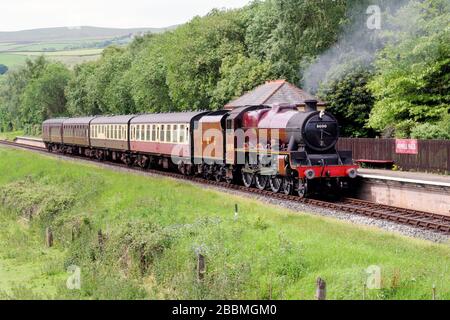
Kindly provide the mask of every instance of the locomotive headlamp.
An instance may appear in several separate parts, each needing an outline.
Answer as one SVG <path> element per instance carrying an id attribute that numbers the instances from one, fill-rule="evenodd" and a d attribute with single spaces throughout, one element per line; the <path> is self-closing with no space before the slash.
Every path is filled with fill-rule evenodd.
<path id="1" fill-rule="evenodd" d="M 351 170 L 350 168 L 347 172 L 348 176 L 353 179 L 355 179 L 356 178 L 358 174 L 357 175 L 357 170 L 353 168 Z"/>
<path id="2" fill-rule="evenodd" d="M 315 178 L 315 171 L 311 169 L 305 171 L 305 175 L 307 179 L 311 180 Z"/>
<path id="3" fill-rule="evenodd" d="M 323 119 L 325 115 L 325 111 L 323 109 L 320 113 L 319 117 L 321 118 L 319 119 Z"/>

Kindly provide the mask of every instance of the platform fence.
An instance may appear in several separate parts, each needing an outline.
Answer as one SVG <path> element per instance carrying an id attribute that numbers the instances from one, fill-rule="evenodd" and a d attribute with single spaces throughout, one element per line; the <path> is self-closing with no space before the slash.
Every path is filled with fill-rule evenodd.
<path id="1" fill-rule="evenodd" d="M 397 166 L 404 170 L 412 170 L 425 172 L 450 173 L 450 140 L 418 140 L 418 155 L 402 154 L 396 154 L 396 139 L 379 139 L 357 138 L 341 138 L 338 144 L 338 150 L 344 151 L 353 150 L 353 156 L 355 160 L 361 159 L 394 161 Z"/>

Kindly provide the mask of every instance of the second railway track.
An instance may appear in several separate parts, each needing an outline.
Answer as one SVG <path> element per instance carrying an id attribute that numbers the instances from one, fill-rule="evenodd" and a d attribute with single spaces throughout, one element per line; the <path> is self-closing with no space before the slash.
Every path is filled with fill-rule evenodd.
<path id="1" fill-rule="evenodd" d="M 335 202 L 315 199 L 301 199 L 295 196 L 278 193 L 276 194 L 267 190 L 251 189 L 238 185 L 231 185 L 224 182 L 211 181 L 196 177 L 186 176 L 177 173 L 148 169 L 144 170 L 139 168 L 133 167 L 118 163 L 105 161 L 105 163 L 119 167 L 131 169 L 137 171 L 143 171 L 162 176 L 189 181 L 205 185 L 210 185 L 242 192 L 250 194 L 256 194 L 284 201 L 289 201 L 300 202 L 308 205 L 365 216 L 411 226 L 423 229 L 435 231 L 450 235 L 450 217 L 436 214 L 383 205 L 357 199 L 345 198 Z M 0 140 L 0 144 L 15 147 L 37 151 L 49 154 L 45 149 L 40 147 L 13 142 Z M 99 163 L 99 161 L 83 157 L 64 154 L 53 154 L 60 155 L 70 158 L 82 159 L 90 162 Z"/>

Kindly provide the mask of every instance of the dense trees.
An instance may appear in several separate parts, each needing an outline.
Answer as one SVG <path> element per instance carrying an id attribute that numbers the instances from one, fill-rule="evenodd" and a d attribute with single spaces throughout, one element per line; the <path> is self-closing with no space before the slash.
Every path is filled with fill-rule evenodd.
<path id="1" fill-rule="evenodd" d="M 429 136 L 421 133 L 434 132 L 431 136 L 446 138 L 450 133 L 445 131 L 439 122 L 448 119 L 447 115 L 450 109 L 450 2 L 443 0 L 434 1 L 414 2 L 403 8 L 400 13 L 392 18 L 392 22 L 397 28 L 397 32 L 393 34 L 389 44 L 380 53 L 375 63 L 377 72 L 369 86 L 376 98 L 376 102 L 370 118 L 369 125 L 376 130 L 384 130 L 390 127 L 397 128 L 397 136 L 404 137 L 410 135 L 415 128 L 414 137 Z M 417 21 L 413 26 L 407 21 Z M 427 126 L 417 126 L 428 122 Z"/>
<path id="2" fill-rule="evenodd" d="M 283 78 L 317 92 L 321 98 L 329 102 L 329 107 L 341 120 L 345 135 L 362 136 L 386 135 L 445 138 L 450 135 L 448 122 L 450 57 L 449 20 L 450 4 L 445 0 L 405 0 L 401 1 L 379 0 L 266 0 L 253 2 L 245 8 L 234 10 L 214 10 L 204 17 L 198 17 L 172 31 L 161 34 L 138 37 L 126 48 L 110 47 L 105 50 L 100 60 L 82 64 L 69 71 L 63 66 L 40 58 L 13 72 L 7 74 L 0 85 L 0 123 L 3 130 L 38 125 L 42 119 L 53 116 L 159 112 L 221 108 L 227 102 L 267 80 Z M 366 29 L 368 4 L 379 4 L 383 12 L 384 22 L 382 31 Z"/>
<path id="3" fill-rule="evenodd" d="M 50 117 L 58 117 L 66 114 L 66 98 L 64 92 L 66 86 L 71 75 L 68 69 L 63 65 L 59 63 L 50 63 L 41 56 L 34 61 L 28 60 L 24 67 L 8 75 L 0 88 L 0 125 L 3 130 L 10 130 L 18 128 L 24 128 L 30 131 L 38 130 L 39 124 L 44 120 Z"/>

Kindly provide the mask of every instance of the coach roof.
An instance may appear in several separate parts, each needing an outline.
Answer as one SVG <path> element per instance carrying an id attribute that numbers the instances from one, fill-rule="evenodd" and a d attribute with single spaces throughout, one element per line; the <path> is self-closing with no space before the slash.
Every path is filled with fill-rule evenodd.
<path id="1" fill-rule="evenodd" d="M 71 118 L 64 120 L 64 125 L 86 125 L 90 123 L 96 117 L 81 117 L 79 118 Z"/>
<path id="2" fill-rule="evenodd" d="M 66 118 L 58 118 L 56 119 L 49 119 L 43 122 L 44 125 L 53 124 L 61 124 L 66 120 L 68 119 Z"/>
<path id="3" fill-rule="evenodd" d="M 167 113 L 153 114 L 141 115 L 134 118 L 131 122 L 133 124 L 137 124 L 144 123 L 142 124 L 151 123 L 166 123 L 170 124 L 174 123 L 189 123 L 198 116 L 203 115 L 209 112 L 185 112 L 183 113 Z"/>
<path id="4" fill-rule="evenodd" d="M 118 116 L 114 116 L 98 117 L 92 120 L 91 124 L 93 125 L 104 124 L 128 124 L 130 120 L 134 118 L 136 116 L 134 115 L 122 115 Z"/>

